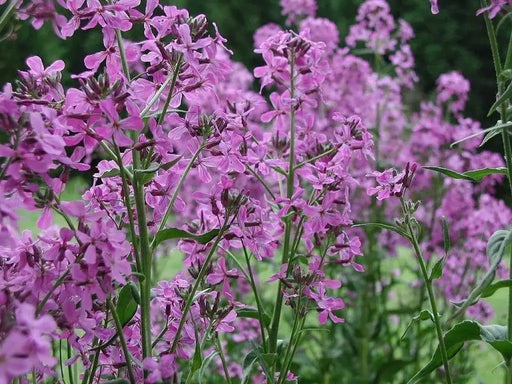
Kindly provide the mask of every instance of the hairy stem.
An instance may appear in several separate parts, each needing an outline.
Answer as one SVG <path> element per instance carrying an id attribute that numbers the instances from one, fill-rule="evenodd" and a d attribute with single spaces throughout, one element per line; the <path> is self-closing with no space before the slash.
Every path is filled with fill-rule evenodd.
<path id="1" fill-rule="evenodd" d="M 131 362 L 130 354 L 127 347 L 126 340 L 124 336 L 123 327 L 120 321 L 119 317 L 110 297 L 107 299 L 107 303 L 110 310 L 115 323 L 115 325 L 119 338 L 124 355 L 130 381 L 131 384 L 136 384 L 135 375 L 133 370 L 133 366 Z"/>
<path id="2" fill-rule="evenodd" d="M 159 226 L 158 231 L 161 231 L 165 226 L 170 214 L 172 211 L 175 202 L 181 189 L 188 174 L 192 168 L 196 160 L 203 149 L 205 143 L 203 142 L 198 148 L 190 160 L 185 170 L 180 178 L 166 210 Z M 154 241 L 151 247 L 154 247 Z"/>
<path id="3" fill-rule="evenodd" d="M 410 213 L 407 209 L 403 198 L 400 198 L 401 203 L 406 222 L 407 229 L 409 233 L 409 240 L 412 245 L 413 246 L 420 269 L 427 291 L 431 307 L 442 359 L 445 371 L 446 384 L 452 384 L 447 352 L 440 320 L 434 293 L 433 291 L 432 282 L 429 277 L 423 255 L 415 232 L 412 226 Z"/>
<path id="4" fill-rule="evenodd" d="M 497 99 L 501 96 L 505 89 L 505 83 L 500 76 L 503 69 L 501 62 L 496 32 L 494 26 L 487 13 L 485 13 L 484 18 L 490 44 L 496 76 L 498 92 Z M 504 150 L 504 154 L 507 170 L 507 176 L 510 192 L 512 196 L 512 152 L 508 127 L 503 127 L 501 134 Z M 508 296 L 508 310 L 507 323 L 508 329 L 507 338 L 512 341 L 512 287 L 509 287 Z M 507 103 L 505 101 L 498 110 L 502 124 L 508 123 Z M 509 69 L 512 56 L 512 36 L 511 34 L 505 62 L 505 69 Z M 512 360 L 508 358 L 507 365 L 506 383 L 512 384 Z M 509 261 L 509 279 L 512 279 L 512 250 Z"/>
<path id="5" fill-rule="evenodd" d="M 173 354 L 176 351 L 187 316 L 199 287 L 209 268 L 214 255 L 217 248 L 222 238 L 224 233 L 227 228 L 225 223 L 219 232 L 197 276 L 194 284 L 192 289 L 188 295 L 179 325 L 178 326 L 173 343 L 170 350 Z"/>
<path id="6" fill-rule="evenodd" d="M 296 129 L 295 124 L 295 105 L 292 104 L 290 114 L 290 140 L 289 161 L 289 165 L 287 177 L 287 197 L 292 198 L 294 191 L 295 157 L 295 133 Z M 277 291 L 269 338 L 269 353 L 275 353 L 277 348 L 277 340 L 282 307 L 283 301 L 282 284 L 279 280 Z M 287 217 L 285 224 L 285 230 L 284 241 L 281 265 L 288 263 L 290 250 L 290 244 L 292 225 L 292 221 L 290 217 Z M 292 49 L 290 60 L 290 97 L 292 101 L 295 96 L 295 81 L 294 76 L 295 68 L 295 54 Z"/>
<path id="7" fill-rule="evenodd" d="M 140 255 L 142 272 L 145 277 L 141 285 L 141 314 L 141 325 L 143 358 L 150 357 L 152 353 L 150 307 L 151 303 L 150 292 L 151 294 L 152 252 L 150 246 L 148 229 L 146 215 L 146 208 L 144 186 L 135 170 L 139 169 L 140 165 L 140 158 L 139 153 L 133 152 L 134 176 L 133 181 L 139 232 L 139 237 Z"/>

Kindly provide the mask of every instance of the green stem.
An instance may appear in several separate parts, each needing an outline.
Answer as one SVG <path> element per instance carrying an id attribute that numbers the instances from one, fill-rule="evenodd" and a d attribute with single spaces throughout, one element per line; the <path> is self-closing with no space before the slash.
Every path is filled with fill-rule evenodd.
<path id="1" fill-rule="evenodd" d="M 256 286 L 252 270 L 248 253 L 246 249 L 245 245 L 243 245 L 243 249 L 247 266 L 249 278 L 249 281 L 255 297 L 259 318 L 259 322 L 262 340 L 262 344 L 265 354 L 267 351 L 265 332 L 265 327 L 263 321 L 264 317 L 263 316 L 263 308 Z"/>
<path id="2" fill-rule="evenodd" d="M 285 352 L 282 367 L 280 371 L 279 376 L 277 383 L 280 384 L 284 381 L 287 375 L 287 372 L 291 363 L 293 357 L 291 354 L 297 333 L 297 329 L 299 328 L 299 321 L 301 306 L 302 292 L 299 292 L 299 298 L 297 304 L 297 308 L 295 314 L 291 333 L 290 335 L 290 339 Z"/>
<path id="3" fill-rule="evenodd" d="M 68 375 L 70 383 L 70 384 L 74 384 L 74 377 L 72 368 L 72 364 L 71 364 L 67 366 L 68 371 Z M 68 340 L 67 345 L 67 359 L 70 360 L 71 360 L 72 356 L 71 352 L 71 348 Z"/>
<path id="4" fill-rule="evenodd" d="M 173 72 L 169 93 L 167 97 L 163 108 L 158 120 L 158 124 L 162 124 L 165 118 L 170 102 L 172 98 L 179 73 L 181 69 L 182 61 L 182 54 L 180 54 L 177 61 L 175 68 Z"/>
<path id="5" fill-rule="evenodd" d="M 246 169 L 254 176 L 256 177 L 256 178 L 262 185 L 272 198 L 273 199 L 275 200 L 275 195 L 272 191 L 271 189 L 262 177 L 254 170 L 248 165 L 246 165 Z"/>
<path id="6" fill-rule="evenodd" d="M 133 152 L 134 176 L 133 181 L 139 232 L 139 240 L 142 272 L 145 276 L 144 280 L 141 284 L 141 309 L 141 325 L 143 358 L 151 357 L 152 352 L 150 311 L 151 299 L 150 295 L 151 291 L 151 284 L 152 252 L 150 246 L 146 215 L 146 208 L 144 186 L 140 181 L 138 176 L 135 171 L 140 168 L 140 158 L 139 153 Z"/>
<path id="7" fill-rule="evenodd" d="M 484 18 L 490 43 L 491 50 L 495 69 L 498 91 L 498 98 L 503 94 L 505 87 L 505 83 L 500 76 L 503 68 L 501 65 L 498 43 L 494 26 L 487 13 L 485 13 Z M 508 127 L 503 127 L 501 133 L 504 150 L 504 155 L 507 168 L 507 176 L 510 192 L 512 196 L 512 151 L 508 131 Z M 512 287 L 509 287 L 508 296 L 508 314 L 507 321 L 508 331 L 507 336 L 508 340 L 512 340 Z M 503 102 L 499 110 L 502 124 L 506 124 L 508 120 L 506 103 Z M 505 69 L 509 68 L 512 58 L 512 36 L 511 34 L 505 64 Z M 506 383 L 512 384 L 512 362 L 509 358 L 507 362 L 507 366 Z M 512 251 L 511 251 L 509 263 L 509 279 L 512 279 Z"/>
<path id="8" fill-rule="evenodd" d="M 129 83 L 131 81 L 128 63 L 127 62 L 126 55 L 122 39 L 121 31 L 117 29 L 116 28 L 115 34 L 116 32 L 116 39 L 121 59 L 122 64 L 123 72 Z"/>
<path id="9" fill-rule="evenodd" d="M 14 12 L 18 3 L 19 3 L 19 0 L 12 0 L 8 5 L 1 16 L 0 17 L 0 31 L 2 31 L 9 20 L 11 16 Z"/>
<path id="10" fill-rule="evenodd" d="M 429 277 L 421 249 L 415 232 L 411 224 L 410 212 L 407 209 L 403 198 L 400 198 L 401 203 L 406 222 L 407 227 L 409 234 L 409 239 L 414 249 L 416 256 L 427 291 L 431 307 L 440 349 L 443 363 L 445 370 L 446 384 L 452 384 L 447 352 L 440 320 L 434 293 L 433 291 L 432 282 Z"/>
<path id="11" fill-rule="evenodd" d="M 130 354 L 127 347 L 126 340 L 124 335 L 123 328 L 115 307 L 114 306 L 110 297 L 107 300 L 108 306 L 112 314 L 115 324 L 118 335 L 124 355 L 130 381 L 131 384 L 136 384 L 135 375 L 133 370 L 133 366 L 131 360 Z"/>
<path id="12" fill-rule="evenodd" d="M 183 184 L 188 174 L 192 168 L 196 160 L 203 149 L 205 142 L 201 143 L 201 144 L 193 155 L 187 166 L 185 170 L 181 176 L 179 181 L 171 198 L 168 206 L 163 217 L 159 227 L 158 232 L 162 230 L 165 226 L 170 214 L 172 211 L 175 202 L 177 198 Z M 152 249 L 155 244 L 153 240 Z"/>
<path id="13" fill-rule="evenodd" d="M 123 164 L 122 158 L 119 147 L 116 145 L 114 145 L 114 151 L 120 171 L 122 182 L 122 186 L 123 198 L 125 206 L 126 207 L 129 220 L 129 228 L 133 245 L 137 271 L 142 273 L 142 265 L 139 254 L 137 236 L 135 230 L 135 226 L 133 214 L 133 210 L 132 205 L 130 199 L 130 192 L 127 181 L 127 177 L 126 170 Z"/>
<path id="14" fill-rule="evenodd" d="M 190 309 L 196 293 L 205 275 L 210 266 L 212 260 L 216 250 L 221 240 L 226 229 L 226 223 L 224 223 L 217 236 L 215 241 L 212 246 L 197 276 L 194 284 L 192 289 L 188 295 L 179 325 L 178 326 L 173 343 L 170 350 L 172 354 L 176 351 L 181 334 L 186 321 L 187 316 Z"/>
<path id="15" fill-rule="evenodd" d="M 333 147 L 328 150 L 324 151 L 324 152 L 311 158 L 306 160 L 299 163 L 295 166 L 295 170 L 296 170 L 307 164 L 315 161 L 319 159 L 323 158 L 323 157 L 336 152 L 338 149 L 337 147 Z"/>
<path id="16" fill-rule="evenodd" d="M 229 374 L 229 372 L 224 354 L 219 338 L 218 333 L 215 336 L 215 343 L 217 348 L 219 352 L 219 356 L 220 356 L 224 373 L 226 379 L 226 383 L 231 384 L 231 380 Z"/>
<path id="17" fill-rule="evenodd" d="M 292 104 L 290 114 L 290 139 L 289 164 L 287 178 L 287 197 L 292 198 L 294 191 L 295 156 L 295 133 L 296 129 L 295 124 L 295 105 Z M 277 340 L 283 299 L 282 284 L 279 280 L 277 291 L 269 338 L 269 353 L 275 353 L 277 349 Z M 284 241 L 281 265 L 286 264 L 289 259 L 290 241 L 291 235 L 292 221 L 289 217 L 285 219 L 285 230 Z M 291 50 L 290 65 L 290 99 L 294 100 L 295 94 L 295 54 L 293 50 Z"/>
<path id="18" fill-rule="evenodd" d="M 147 105 L 141 112 L 140 117 L 143 118 L 147 117 L 147 116 L 150 111 L 152 107 L 159 99 L 162 94 L 170 83 L 171 83 L 174 76 L 174 73 L 169 73 L 167 78 L 157 91 L 153 97 L 152 97 Z"/>
<path id="19" fill-rule="evenodd" d="M 99 356 L 100 350 L 98 347 L 95 352 L 91 365 L 90 369 L 87 369 L 84 373 L 81 383 L 82 384 L 87 384 L 89 383 L 89 379 L 92 374 L 94 367 L 94 371 L 95 371 L 97 363 Z M 94 337 L 92 345 L 93 349 L 98 346 L 100 340 L 96 337 Z"/>

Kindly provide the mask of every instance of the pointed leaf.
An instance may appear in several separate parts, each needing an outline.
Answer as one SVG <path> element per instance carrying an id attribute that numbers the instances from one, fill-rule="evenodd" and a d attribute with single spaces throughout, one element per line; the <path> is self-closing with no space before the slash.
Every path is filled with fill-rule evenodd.
<path id="1" fill-rule="evenodd" d="M 202 384 L 203 382 L 203 377 L 205 373 L 206 369 L 209 365 L 215 356 L 219 354 L 218 353 L 217 351 L 214 351 L 203 360 L 202 363 L 201 367 L 199 371 L 198 378 L 198 384 Z"/>
<path id="2" fill-rule="evenodd" d="M 490 265 L 489 269 L 484 276 L 470 294 L 467 299 L 458 303 L 453 303 L 460 307 L 452 317 L 453 318 L 457 317 L 465 311 L 467 307 L 476 303 L 479 299 L 483 291 L 491 284 L 494 279 L 496 271 L 505 253 L 506 248 L 507 248 L 512 240 L 512 231 L 504 230 L 498 230 L 489 239 L 486 250 Z"/>
<path id="3" fill-rule="evenodd" d="M 138 307 L 137 302 L 133 294 L 134 290 L 138 291 L 136 286 L 132 287 L 130 282 L 121 289 L 118 297 L 117 306 L 116 310 L 120 321 L 123 327 L 132 319 L 136 312 Z M 138 294 L 140 302 L 140 293 L 139 296 Z"/>
<path id="4" fill-rule="evenodd" d="M 202 244 L 206 244 L 218 235 L 219 231 L 218 229 L 212 230 L 203 234 L 194 234 L 181 229 L 175 228 L 168 228 L 158 232 L 155 237 L 154 244 L 155 247 L 165 240 L 174 239 L 183 239 L 183 238 L 195 240 Z"/>
<path id="5" fill-rule="evenodd" d="M 480 297 L 483 298 L 492 296 L 498 290 L 503 288 L 512 287 L 512 280 L 508 279 L 510 280 L 502 280 L 488 286 L 482 293 Z"/>
<path id="6" fill-rule="evenodd" d="M 498 325 L 482 325 L 474 321 L 467 320 L 457 324 L 444 335 L 444 340 L 449 360 L 453 358 L 460 350 L 467 341 L 477 340 L 486 342 L 499 352 L 500 352 L 505 360 L 509 359 L 512 355 L 512 342 L 507 339 L 507 331 L 506 327 Z M 408 384 L 412 384 L 416 383 L 442 365 L 441 351 L 438 347 L 427 365 L 420 370 L 414 377 L 409 380 Z"/>
<path id="7" fill-rule="evenodd" d="M 407 326 L 403 334 L 399 340 L 403 340 L 410 329 L 414 324 L 423 321 L 428 320 L 432 320 L 430 321 L 434 322 L 434 317 L 431 311 L 424 309 L 417 315 L 413 317 Z"/>
<path id="8" fill-rule="evenodd" d="M 271 319 L 269 315 L 265 313 L 262 313 L 260 319 L 260 314 L 257 309 L 249 308 L 244 308 L 236 311 L 237 313 L 237 317 L 242 318 L 250 318 L 259 320 L 261 322 L 267 327 L 270 325 Z"/>
<path id="9" fill-rule="evenodd" d="M 399 228 L 393 225 L 386 223 L 373 222 L 370 222 L 366 223 L 362 223 L 354 224 L 353 227 L 360 227 L 373 226 L 379 228 L 393 231 L 397 233 L 403 237 L 408 239 L 410 237 L 407 233 L 403 231 Z"/>
<path id="10" fill-rule="evenodd" d="M 436 261 L 436 262 L 433 267 L 430 275 L 429 278 L 430 281 L 441 278 L 442 276 L 444 265 L 445 257 L 443 257 Z"/>
<path id="11" fill-rule="evenodd" d="M 491 107 L 489 111 L 487 116 L 490 116 L 493 112 L 512 96 L 512 83 L 510 83 L 506 90 L 505 90 Z"/>
<path id="12" fill-rule="evenodd" d="M 160 169 L 168 170 L 178 163 L 181 160 L 182 156 L 181 154 L 180 156 L 179 156 L 173 160 L 160 165 Z"/>
<path id="13" fill-rule="evenodd" d="M 462 173 L 445 168 L 441 167 L 433 166 L 423 166 L 424 169 L 431 170 L 445 175 L 451 178 L 456 179 L 462 179 L 470 181 L 477 182 L 481 181 L 485 176 L 496 174 L 507 174 L 507 169 L 503 167 L 495 168 L 487 168 L 472 170 Z"/>

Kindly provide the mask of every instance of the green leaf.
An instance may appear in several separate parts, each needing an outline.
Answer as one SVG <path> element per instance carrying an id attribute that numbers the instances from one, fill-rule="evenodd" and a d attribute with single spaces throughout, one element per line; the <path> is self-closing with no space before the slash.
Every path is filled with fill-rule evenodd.
<path id="1" fill-rule="evenodd" d="M 208 367 L 210 363 L 217 354 L 218 356 L 218 352 L 216 351 L 214 351 L 203 360 L 202 363 L 201 367 L 199 371 L 198 378 L 198 384 L 202 384 L 204 375 L 207 367 Z"/>
<path id="2" fill-rule="evenodd" d="M 134 290 L 138 291 L 137 287 L 132 283 L 127 283 L 121 290 L 118 297 L 117 306 L 116 310 L 120 321 L 123 327 L 132 319 L 136 312 L 138 306 L 137 301 L 134 296 Z M 140 302 L 140 294 L 138 294 L 139 300 Z"/>
<path id="3" fill-rule="evenodd" d="M 183 238 L 196 240 L 201 244 L 206 244 L 214 238 L 219 234 L 219 230 L 217 229 L 212 230 L 203 234 L 194 234 L 181 229 L 175 228 L 168 228 L 160 231 L 156 234 L 154 242 L 154 247 L 155 247 L 165 240 L 174 239 L 181 239 Z"/>
<path id="4" fill-rule="evenodd" d="M 489 116 L 494 112 L 506 101 L 512 96 L 512 83 L 510 83 L 506 90 L 505 90 L 491 107 L 489 111 L 487 116 Z"/>
<path id="5" fill-rule="evenodd" d="M 117 379 L 110 380 L 105 382 L 105 384 L 129 384 L 129 381 L 123 378 L 115 378 Z"/>
<path id="6" fill-rule="evenodd" d="M 266 313 L 262 313 L 262 315 L 260 319 L 260 315 L 257 309 L 249 308 L 243 308 L 245 309 L 240 309 L 236 311 L 237 313 L 237 317 L 242 318 L 249 318 L 256 319 L 263 322 L 263 323 L 267 328 L 270 324 L 271 320 L 270 316 Z"/>
<path id="7" fill-rule="evenodd" d="M 358 223 L 353 225 L 353 227 L 360 227 L 373 226 L 379 228 L 393 231 L 397 233 L 403 237 L 407 239 L 409 239 L 409 235 L 405 232 L 399 228 L 393 225 L 386 223 L 373 222 L 370 222 L 366 223 Z"/>
<path id="8" fill-rule="evenodd" d="M 466 308 L 476 303 L 479 299 L 483 291 L 491 284 L 494 279 L 496 271 L 504 255 L 506 249 L 512 241 L 512 231 L 506 230 L 498 230 L 488 240 L 486 252 L 489 260 L 490 266 L 488 270 L 476 287 L 475 287 L 466 300 L 454 304 L 460 307 L 452 317 L 456 317 L 465 311 Z"/>
<path id="9" fill-rule="evenodd" d="M 478 136 L 485 134 L 489 135 L 493 135 L 497 134 L 494 132 L 501 132 L 501 129 L 506 128 L 512 126 L 512 122 L 507 122 L 509 123 L 495 125 L 495 126 L 481 130 L 477 132 L 453 142 L 450 146 L 452 148 L 456 145 L 460 143 Z M 484 140 L 485 142 L 485 137 Z"/>
<path id="10" fill-rule="evenodd" d="M 496 136 L 501 134 L 502 130 L 502 128 L 495 128 L 495 129 L 488 132 L 484 137 L 482 141 L 479 146 L 480 147 L 481 147 L 487 143 L 490 140 Z"/>
<path id="11" fill-rule="evenodd" d="M 483 341 L 490 345 L 499 352 L 500 352 L 505 360 L 509 359 L 512 355 L 512 342 L 507 339 L 507 328 L 499 325 L 482 325 L 474 321 L 467 320 L 457 324 L 448 331 L 444 336 L 444 340 L 449 360 L 452 358 L 460 351 L 466 341 Z M 408 384 L 412 384 L 416 383 L 442 365 L 442 358 L 440 349 L 437 347 L 429 363 L 418 372 L 414 377 L 409 380 Z"/>
<path id="12" fill-rule="evenodd" d="M 181 160 L 182 156 L 181 154 L 180 156 L 179 156 L 173 160 L 166 163 L 160 165 L 160 169 L 168 170 L 178 163 Z"/>
<path id="13" fill-rule="evenodd" d="M 502 280 L 488 286 L 482 293 L 480 297 L 483 298 L 492 296 L 497 290 L 508 287 L 512 287 L 512 280 Z"/>
<path id="14" fill-rule="evenodd" d="M 434 317 L 431 311 L 424 309 L 417 315 L 413 317 L 407 326 L 403 334 L 400 339 L 402 341 L 405 337 L 408 332 L 413 325 L 419 322 L 427 320 L 432 320 L 430 321 L 434 322 Z"/>
<path id="15" fill-rule="evenodd" d="M 265 374 L 268 383 L 274 383 L 274 378 L 271 374 L 271 368 L 274 364 L 277 358 L 277 353 L 264 353 L 261 347 L 257 347 L 248 353 L 245 357 L 242 365 L 244 374 L 241 383 L 244 384 L 249 382 L 250 376 L 255 363 L 258 362 Z"/>
<path id="16" fill-rule="evenodd" d="M 445 256 L 443 256 L 443 257 L 437 260 L 432 269 L 430 274 L 429 279 L 432 283 L 433 280 L 441 278 L 442 276 L 444 266 Z"/>
<path id="17" fill-rule="evenodd" d="M 195 345 L 195 349 L 192 362 L 191 369 L 193 375 L 197 370 L 199 370 L 203 364 L 202 354 L 201 347 L 199 339 L 200 339 L 196 328 L 194 329 L 195 333 L 195 337 L 196 341 Z"/>
<path id="18" fill-rule="evenodd" d="M 245 356 L 242 367 L 243 367 L 243 376 L 241 382 L 241 384 L 248 384 L 250 379 L 251 379 L 251 376 L 255 362 L 256 362 L 257 358 L 256 354 L 251 351 Z"/>
<path id="19" fill-rule="evenodd" d="M 161 165 L 153 162 L 147 168 L 143 169 L 136 169 L 135 172 L 137 174 L 153 173 L 158 171 L 160 169 Z"/>
<path id="20" fill-rule="evenodd" d="M 463 173 L 457 172 L 446 168 L 434 166 L 423 166 L 423 168 L 434 171 L 455 179 L 462 179 L 475 182 L 479 182 L 485 177 L 489 175 L 498 174 L 507 174 L 507 169 L 503 167 L 495 168 L 486 168 L 474 170 L 467 171 Z"/>
<path id="21" fill-rule="evenodd" d="M 486 168 L 468 171 L 464 172 L 464 175 L 468 176 L 472 178 L 477 182 L 479 182 L 484 178 L 489 175 L 498 174 L 502 174 L 506 175 L 508 170 L 504 167 L 499 167 L 497 168 Z"/>

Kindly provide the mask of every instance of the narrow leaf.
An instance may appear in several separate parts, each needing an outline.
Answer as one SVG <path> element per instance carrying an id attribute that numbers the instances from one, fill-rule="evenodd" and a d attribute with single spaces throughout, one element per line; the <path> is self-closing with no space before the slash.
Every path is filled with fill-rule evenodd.
<path id="1" fill-rule="evenodd" d="M 198 384 L 202 384 L 204 375 L 207 368 L 215 356 L 219 354 L 218 353 L 217 351 L 214 351 L 203 360 L 202 363 L 201 367 L 199 371 L 198 378 Z"/>
<path id="2" fill-rule="evenodd" d="M 354 224 L 353 227 L 360 227 L 373 226 L 379 228 L 393 231 L 397 233 L 403 237 L 408 239 L 410 237 L 407 233 L 403 231 L 399 228 L 393 225 L 385 223 L 373 222 L 370 222 L 366 223 L 362 223 Z"/>
<path id="3" fill-rule="evenodd" d="M 218 229 L 212 230 L 203 234 L 194 234 L 181 229 L 175 228 L 168 228 L 158 232 L 155 237 L 155 247 L 165 240 L 174 239 L 183 239 L 181 238 L 191 239 L 195 240 L 202 244 L 206 244 L 218 235 L 219 231 Z"/>
<path id="4" fill-rule="evenodd" d="M 507 174 L 507 169 L 503 167 L 495 168 L 487 168 L 472 170 L 462 173 L 445 168 L 441 167 L 433 166 L 423 166 L 424 169 L 431 170 L 445 175 L 451 178 L 456 179 L 462 179 L 475 182 L 479 182 L 485 177 L 489 175 L 498 174 Z"/>
<path id="5" fill-rule="evenodd" d="M 480 297 L 483 298 L 492 296 L 498 290 L 503 288 L 512 287 L 512 280 L 502 280 L 488 286 L 482 293 Z"/>
<path id="6" fill-rule="evenodd" d="M 443 257 L 436 261 L 436 262 L 433 267 L 430 275 L 429 278 L 430 281 L 441 278 L 442 276 L 444 266 L 445 256 L 443 256 Z"/>
<path id="7" fill-rule="evenodd" d="M 430 321 L 434 322 L 434 317 L 431 311 L 424 309 L 417 315 L 413 317 L 407 326 L 403 334 L 400 339 L 402 341 L 405 337 L 408 332 L 413 325 L 419 322 L 427 320 L 432 320 Z"/>
<path id="8" fill-rule="evenodd" d="M 180 156 L 179 156 L 171 161 L 165 163 L 160 165 L 160 169 L 168 170 L 178 163 L 181 160 L 182 156 L 181 154 Z"/>
<path id="9" fill-rule="evenodd" d="M 489 269 L 477 285 L 470 294 L 467 299 L 458 303 L 453 303 L 460 307 L 452 317 L 455 318 L 464 312 L 466 308 L 476 303 L 485 289 L 487 289 L 494 279 L 496 271 L 504 255 L 506 249 L 512 240 L 512 231 L 504 230 L 498 230 L 489 239 L 487 245 L 487 250 L 486 250 L 490 265 Z"/>
<path id="10" fill-rule="evenodd" d="M 487 115 L 488 116 L 489 116 L 508 99 L 512 96 L 512 83 L 510 83 L 506 90 L 505 90 L 491 107 Z"/>
<path id="11" fill-rule="evenodd" d="M 452 143 L 450 146 L 452 148 L 456 145 L 462 142 L 484 134 L 488 134 L 488 135 L 492 134 L 495 135 L 495 132 L 501 132 L 501 129 L 506 128 L 512 126 L 512 122 L 507 122 L 509 123 L 495 125 L 495 126 L 481 130 L 475 133 L 460 139 Z M 485 142 L 485 137 L 484 140 Z"/>
<path id="12" fill-rule="evenodd" d="M 452 358 L 460 351 L 466 341 L 483 341 L 490 345 L 499 352 L 500 352 L 505 360 L 509 359 L 512 355 L 512 342 L 507 339 L 507 328 L 499 325 L 482 325 L 474 321 L 467 320 L 457 324 L 448 331 L 444 336 L 444 340 L 449 360 Z M 429 363 L 418 372 L 414 377 L 409 380 L 408 384 L 413 384 L 417 383 L 426 376 L 442 365 L 442 358 L 440 349 L 437 347 Z"/>
<path id="13" fill-rule="evenodd" d="M 267 327 L 270 325 L 271 319 L 269 315 L 265 313 L 262 313 L 260 319 L 260 314 L 257 309 L 249 308 L 243 308 L 245 309 L 240 309 L 236 311 L 239 318 L 249 318 L 256 319 L 263 322 L 263 324 Z"/>

